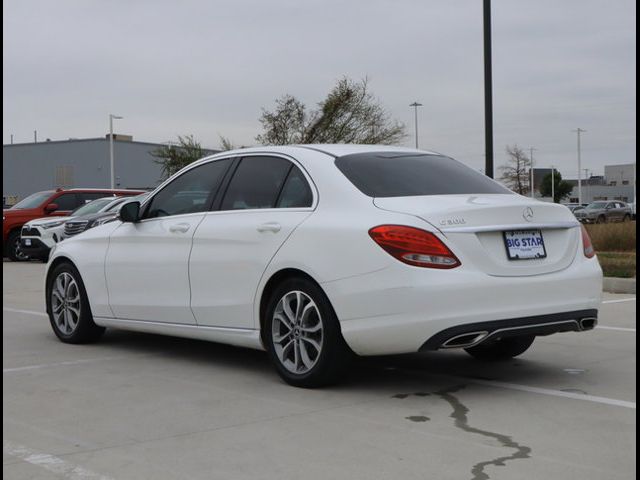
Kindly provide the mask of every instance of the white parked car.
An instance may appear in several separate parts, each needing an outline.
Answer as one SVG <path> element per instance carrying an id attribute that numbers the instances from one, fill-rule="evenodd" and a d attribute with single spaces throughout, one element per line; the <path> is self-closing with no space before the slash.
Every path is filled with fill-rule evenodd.
<path id="1" fill-rule="evenodd" d="M 89 202 L 77 208 L 68 216 L 45 217 L 29 221 L 21 228 L 20 243 L 20 248 L 22 252 L 30 258 L 47 261 L 51 250 L 56 244 L 65 238 L 65 223 L 75 218 L 96 213 L 110 211 L 114 209 L 125 200 L 132 197 L 118 196 L 106 196 Z"/>
<path id="2" fill-rule="evenodd" d="M 352 352 L 361 355 L 396 354 L 461 347 L 480 359 L 506 359 L 523 353 L 538 335 L 593 329 L 596 323 L 602 288 L 602 273 L 587 234 L 567 208 L 514 194 L 496 182 L 454 160 L 435 153 L 388 146 L 312 145 L 251 148 L 217 154 L 187 166 L 156 189 L 143 203 L 130 202 L 120 210 L 120 220 L 100 226 L 60 243 L 52 253 L 46 276 L 47 309 L 54 332 L 63 342 L 76 343 L 96 340 L 109 327 L 195 338 L 267 350 L 279 374 L 293 386 L 318 386 L 334 381 L 346 370 Z"/>

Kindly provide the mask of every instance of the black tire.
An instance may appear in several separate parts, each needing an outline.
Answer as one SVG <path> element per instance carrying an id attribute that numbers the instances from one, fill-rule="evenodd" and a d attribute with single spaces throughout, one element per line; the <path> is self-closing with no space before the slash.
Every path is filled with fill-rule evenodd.
<path id="1" fill-rule="evenodd" d="M 26 261 L 30 258 L 23 254 L 20 249 L 20 230 L 15 230 L 10 232 L 7 239 L 6 254 L 9 259 L 15 262 Z"/>
<path id="2" fill-rule="evenodd" d="M 97 325 L 94 322 L 85 288 L 81 277 L 75 266 L 70 263 L 65 262 L 56 266 L 48 277 L 46 292 L 46 301 L 47 311 L 53 331 L 60 340 L 65 343 L 77 344 L 93 342 L 97 340 L 103 335 L 105 328 Z M 72 319 L 75 318 L 75 326 L 67 330 L 63 330 L 63 325 L 69 325 L 73 320 L 67 322 L 63 312 L 62 317 L 57 316 L 54 312 L 60 302 L 53 297 L 54 283 L 60 278 L 69 278 L 67 277 L 61 277 L 63 274 L 71 277 L 75 283 L 79 301 L 75 303 L 69 302 L 70 305 L 79 305 L 79 315 L 70 314 Z M 71 296 L 72 291 L 71 288 L 69 291 Z"/>
<path id="3" fill-rule="evenodd" d="M 465 349 L 467 353 L 477 359 L 487 361 L 495 361 L 506 360 L 520 355 L 526 351 L 532 344 L 535 338 L 533 335 L 524 335 L 522 336 L 510 337 L 498 340 L 488 344 L 483 344 Z"/>
<path id="4" fill-rule="evenodd" d="M 597 218 L 596 223 L 601 224 L 608 222 L 606 216 L 602 215 Z"/>
<path id="5" fill-rule="evenodd" d="M 631 216 L 629 214 L 625 214 L 622 221 L 624 222 L 628 222 L 631 221 Z"/>
<path id="6" fill-rule="evenodd" d="M 328 299 L 320 287 L 308 279 L 300 277 L 287 279 L 282 282 L 272 293 L 266 306 L 263 336 L 263 340 L 272 361 L 278 373 L 284 381 L 293 386 L 307 388 L 312 388 L 324 386 L 335 383 L 347 372 L 354 355 L 347 345 L 341 333 L 339 321 Z M 290 371 L 278 355 L 274 341 L 274 322 L 278 322 L 274 317 L 276 309 L 285 296 L 294 294 L 299 291 L 315 304 L 317 314 L 314 319 L 315 323 L 322 325 L 320 351 L 314 359 L 315 364 L 305 372 L 297 373 Z M 298 329 L 298 344 L 294 344 L 292 348 L 298 350 L 295 354 L 301 356 L 300 349 L 297 345 L 304 345 L 303 336 L 308 335 Z M 276 323 L 276 330 L 282 324 Z M 292 333 L 290 339 L 295 340 Z M 287 350 L 280 345 L 281 350 Z M 305 346 L 305 351 L 309 351 Z"/>

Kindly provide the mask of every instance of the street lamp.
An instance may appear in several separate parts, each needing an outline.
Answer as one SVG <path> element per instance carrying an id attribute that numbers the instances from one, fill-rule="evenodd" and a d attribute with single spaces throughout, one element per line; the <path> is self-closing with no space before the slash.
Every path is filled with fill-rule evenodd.
<path id="1" fill-rule="evenodd" d="M 581 168 L 581 133 L 586 132 L 586 130 L 580 128 L 576 128 L 578 129 L 572 131 L 577 132 L 577 149 L 578 171 L 578 203 L 582 205 L 582 188 L 581 173 L 582 175 Z"/>
<path id="2" fill-rule="evenodd" d="M 114 115 L 109 113 L 109 130 L 110 134 L 109 136 L 110 158 L 110 181 L 111 189 L 115 189 L 115 172 L 114 155 L 113 132 L 113 119 L 121 119 L 124 117 Z"/>
<path id="3" fill-rule="evenodd" d="M 530 173 L 531 171 L 530 178 L 530 182 L 531 198 L 535 198 L 534 191 L 534 171 L 533 164 L 534 166 L 533 157 L 533 151 L 538 149 L 534 147 L 530 147 Z"/>
<path id="4" fill-rule="evenodd" d="M 424 106 L 416 101 L 409 106 L 414 107 L 415 119 L 415 144 L 417 150 L 418 148 L 418 120 L 417 111 L 418 107 Z"/>

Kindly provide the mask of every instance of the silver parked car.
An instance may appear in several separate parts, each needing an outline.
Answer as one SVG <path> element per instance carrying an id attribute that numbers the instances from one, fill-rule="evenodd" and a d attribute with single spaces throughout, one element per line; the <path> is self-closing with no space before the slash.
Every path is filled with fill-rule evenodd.
<path id="1" fill-rule="evenodd" d="M 630 221 L 632 217 L 632 209 L 625 203 L 621 201 L 597 201 L 591 203 L 585 208 L 574 211 L 574 214 L 579 221 L 583 223 L 604 223 L 614 221 Z"/>

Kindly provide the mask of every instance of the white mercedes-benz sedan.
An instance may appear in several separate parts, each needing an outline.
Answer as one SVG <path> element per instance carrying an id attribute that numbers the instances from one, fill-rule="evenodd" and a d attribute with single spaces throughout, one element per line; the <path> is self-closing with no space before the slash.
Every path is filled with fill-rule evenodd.
<path id="1" fill-rule="evenodd" d="M 459 348 L 482 360 L 508 359 L 524 352 L 538 335 L 594 329 L 601 297 L 602 273 L 588 235 L 567 208 L 518 196 L 498 183 L 442 154 L 396 147 L 345 145 L 303 145 L 250 148 L 216 154 L 189 165 L 162 184 L 141 203 L 133 201 L 121 209 L 119 221 L 94 228 L 55 246 L 46 274 L 46 305 L 53 331 L 63 342 L 80 343 L 98 339 L 108 327 L 195 338 L 267 350 L 280 376 L 291 385 L 311 387 L 333 382 L 346 370 L 351 356 L 393 354 Z"/>

